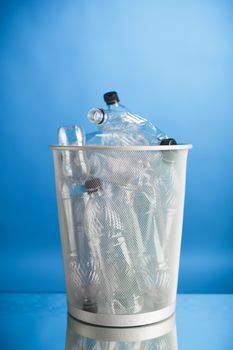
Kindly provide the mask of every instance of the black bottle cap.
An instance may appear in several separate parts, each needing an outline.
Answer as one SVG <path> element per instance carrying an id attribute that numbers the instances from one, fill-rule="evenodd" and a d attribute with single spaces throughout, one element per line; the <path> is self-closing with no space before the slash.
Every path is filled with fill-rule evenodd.
<path id="1" fill-rule="evenodd" d="M 169 138 L 167 139 L 163 139 L 160 143 L 160 145 L 165 145 L 163 146 L 168 145 L 177 145 L 177 143 L 175 139 L 173 138 Z"/>
<path id="2" fill-rule="evenodd" d="M 103 97 L 104 97 L 104 101 L 105 101 L 107 105 L 110 105 L 120 101 L 117 93 L 118 92 L 112 91 L 105 93 Z"/>
<path id="3" fill-rule="evenodd" d="M 89 193 L 91 193 L 97 191 L 101 188 L 102 182 L 99 178 L 93 178 L 86 180 L 85 185 L 85 186 Z"/>

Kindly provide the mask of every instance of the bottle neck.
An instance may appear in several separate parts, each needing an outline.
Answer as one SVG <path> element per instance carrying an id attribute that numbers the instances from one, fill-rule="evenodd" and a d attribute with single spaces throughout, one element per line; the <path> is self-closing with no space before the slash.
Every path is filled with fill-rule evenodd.
<path id="1" fill-rule="evenodd" d="M 120 106 L 119 102 L 115 102 L 114 104 L 107 105 L 107 111 L 113 111 L 117 110 Z"/>
<path id="2" fill-rule="evenodd" d="M 98 126 L 100 129 L 105 128 L 106 125 L 109 125 L 109 122 L 111 122 L 119 120 L 121 113 L 125 111 L 125 107 L 118 102 L 113 103 L 115 104 L 107 105 L 105 112 L 105 117 L 103 123 L 99 124 Z"/>

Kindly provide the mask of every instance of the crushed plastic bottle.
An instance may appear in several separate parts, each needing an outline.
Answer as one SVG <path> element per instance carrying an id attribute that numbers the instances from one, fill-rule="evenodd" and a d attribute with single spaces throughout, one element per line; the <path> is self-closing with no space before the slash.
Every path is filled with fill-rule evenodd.
<path id="1" fill-rule="evenodd" d="M 119 103 L 119 98 L 117 92 L 113 91 L 104 94 L 104 99 L 107 105 L 107 109 L 95 108 L 89 109 L 88 116 L 89 121 L 97 126 L 98 131 L 87 135 L 87 143 L 90 144 L 115 145 L 127 146 L 128 145 L 158 145 L 163 140 L 169 138 L 166 134 L 147 120 L 137 115 L 132 113 L 124 106 Z"/>
<path id="2" fill-rule="evenodd" d="M 108 153 L 93 151 L 88 154 L 89 164 L 89 173 L 91 177 L 96 177 L 100 178 L 105 181 L 116 183 L 123 186 L 127 185 L 136 186 L 140 185 L 141 178 L 143 177 L 147 170 L 147 163 L 144 158 L 142 154 L 136 154 L 123 152 L 119 153 L 107 151 Z"/>

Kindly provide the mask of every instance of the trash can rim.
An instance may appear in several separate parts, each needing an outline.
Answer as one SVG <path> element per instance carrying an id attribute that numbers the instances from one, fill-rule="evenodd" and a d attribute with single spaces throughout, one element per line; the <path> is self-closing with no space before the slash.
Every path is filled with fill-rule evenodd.
<path id="1" fill-rule="evenodd" d="M 59 145 L 50 145 L 49 148 L 51 150 L 61 151 L 62 150 L 77 151 L 81 150 L 90 151 L 99 151 L 103 150 L 116 151 L 167 151 L 184 150 L 188 150 L 192 148 L 192 144 L 179 144 L 178 145 L 174 145 L 152 146 L 146 146 L 148 145 L 142 146 L 116 146 L 94 145 L 84 145 L 86 146 L 70 145 L 65 146 Z"/>

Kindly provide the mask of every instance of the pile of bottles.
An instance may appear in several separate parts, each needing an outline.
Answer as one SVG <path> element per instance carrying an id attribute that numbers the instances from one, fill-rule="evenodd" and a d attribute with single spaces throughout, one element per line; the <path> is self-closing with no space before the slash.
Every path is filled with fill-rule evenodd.
<path id="1" fill-rule="evenodd" d="M 130 146 L 176 145 L 175 139 L 171 138 L 147 120 L 131 112 L 121 104 L 117 93 L 113 91 L 103 95 L 108 108 L 91 108 L 88 113 L 88 119 L 98 127 L 95 132 L 85 134 L 81 126 L 76 125 L 60 128 L 58 132 L 59 144 L 63 146 L 81 146 L 76 150 L 68 149 L 62 151 L 63 162 L 62 177 L 62 199 L 69 240 L 69 274 L 74 293 L 74 302 L 85 311 L 115 314 L 132 314 L 146 312 L 164 305 L 168 296 L 171 277 L 167 251 L 167 243 L 171 234 L 172 223 L 176 206 L 176 176 L 173 164 L 172 152 L 154 152 L 144 156 L 143 152 L 130 152 Z"/>

